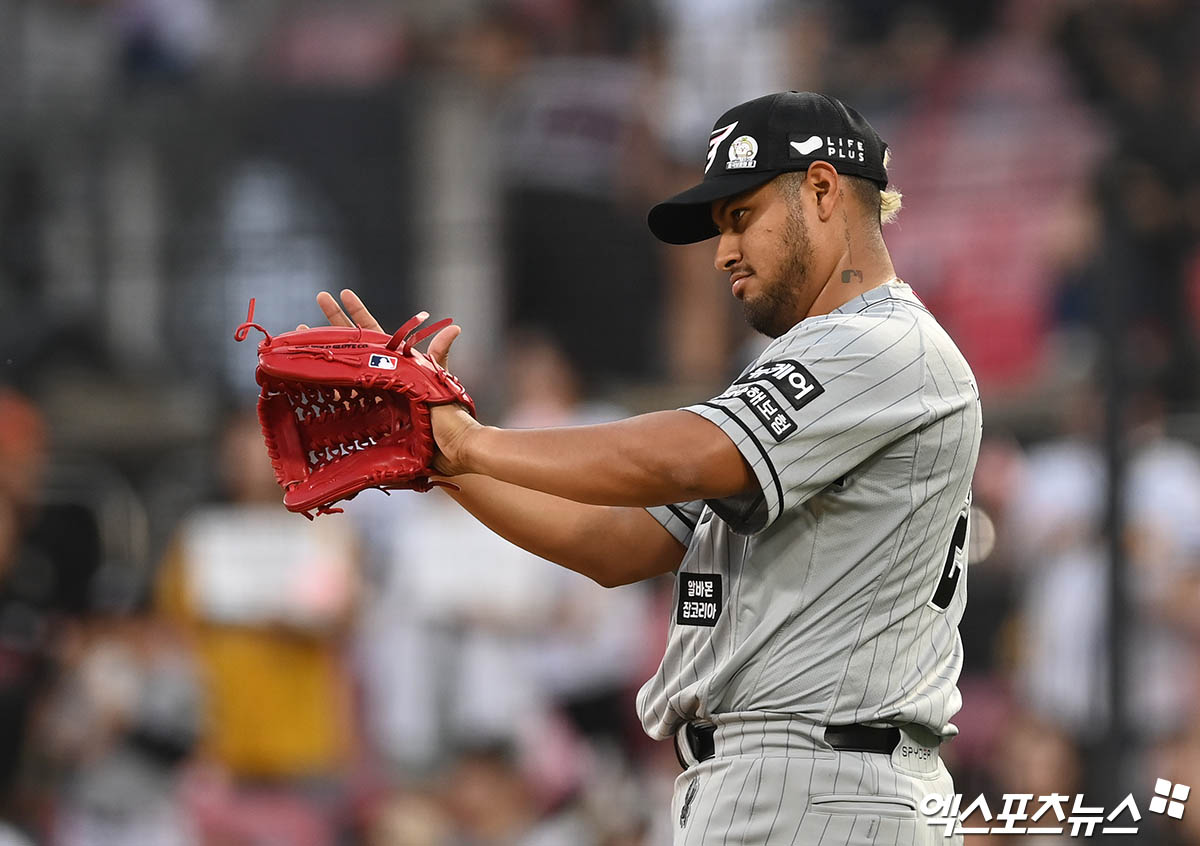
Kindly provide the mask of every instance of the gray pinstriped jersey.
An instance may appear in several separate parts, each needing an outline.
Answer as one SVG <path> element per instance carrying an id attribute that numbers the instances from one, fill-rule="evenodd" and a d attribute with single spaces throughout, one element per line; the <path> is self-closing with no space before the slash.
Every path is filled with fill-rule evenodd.
<path id="1" fill-rule="evenodd" d="M 688 549 L 677 573 L 675 605 L 667 649 L 659 669 L 638 694 L 638 711 L 647 732 L 658 739 L 670 738 L 682 722 L 741 712 L 782 712 L 818 724 L 917 723 L 945 736 L 957 732 L 949 721 L 962 704 L 956 685 L 963 658 L 958 628 L 966 602 L 965 553 L 970 486 L 981 435 L 981 414 L 974 376 L 956 346 L 905 283 L 893 279 L 826 315 L 806 319 L 779 338 L 720 396 L 687 409 L 717 424 L 732 439 L 754 471 L 761 489 L 752 494 L 648 509 Z"/>

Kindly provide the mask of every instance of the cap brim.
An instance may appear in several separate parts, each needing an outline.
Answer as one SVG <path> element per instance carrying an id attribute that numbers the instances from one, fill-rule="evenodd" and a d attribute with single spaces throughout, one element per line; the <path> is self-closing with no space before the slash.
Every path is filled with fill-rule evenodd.
<path id="1" fill-rule="evenodd" d="M 711 208 L 712 202 L 742 193 L 764 184 L 779 174 L 775 171 L 765 172 L 758 171 L 739 174 L 725 175 L 707 180 L 656 205 L 649 212 L 647 222 L 653 234 L 664 243 L 680 245 L 699 242 L 720 234 L 712 221 Z"/>

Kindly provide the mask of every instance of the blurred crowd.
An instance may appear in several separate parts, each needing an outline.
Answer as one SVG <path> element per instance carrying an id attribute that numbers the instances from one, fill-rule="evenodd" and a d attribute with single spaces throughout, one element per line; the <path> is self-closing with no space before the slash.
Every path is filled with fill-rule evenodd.
<path id="1" fill-rule="evenodd" d="M 315 292 L 354 287 L 389 327 L 421 308 L 454 315 L 465 328 L 455 365 L 488 420 L 519 427 L 595 422 L 692 401 L 718 390 L 758 349 L 705 245 L 664 249 L 645 230 L 648 205 L 696 179 L 712 121 L 731 104 L 785 87 L 830 92 L 857 106 L 889 141 L 905 211 L 886 234 L 897 268 L 955 337 L 978 373 L 987 421 L 976 481 L 960 731 L 944 752 L 963 795 L 1087 793 L 1112 802 L 1133 791 L 1143 811 L 1141 843 L 1200 845 L 1200 811 L 1178 821 L 1145 813 L 1155 778 L 1200 787 L 1200 147 L 1200 7 L 1189 0 L 738 0 L 452 0 L 437 4 L 199 0 L 0 0 L 0 846 L 112 844 L 665 846 L 675 753 L 641 734 L 632 699 L 661 656 L 669 612 L 669 579 L 609 591 L 499 541 L 441 495 L 362 494 L 342 514 L 308 522 L 283 510 L 254 416 L 253 348 L 231 341 L 251 295 L 272 331 L 316 318 Z M 1109 559 L 1114 545 L 1124 554 L 1125 771 L 1113 771 Z"/>

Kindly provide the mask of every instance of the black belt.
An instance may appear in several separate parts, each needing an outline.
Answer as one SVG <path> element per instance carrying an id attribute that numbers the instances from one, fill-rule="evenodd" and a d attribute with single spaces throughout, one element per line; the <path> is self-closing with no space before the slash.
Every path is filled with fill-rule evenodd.
<path id="1" fill-rule="evenodd" d="M 838 726 L 829 726 L 824 729 L 824 739 L 834 750 L 891 754 L 901 740 L 901 731 L 894 727 L 873 727 L 860 724 Z M 700 763 L 715 756 L 715 727 L 689 723 L 685 727 L 683 735 L 694 758 Z M 676 735 L 676 755 L 682 768 L 687 769 L 687 764 L 679 746 L 679 735 Z"/>

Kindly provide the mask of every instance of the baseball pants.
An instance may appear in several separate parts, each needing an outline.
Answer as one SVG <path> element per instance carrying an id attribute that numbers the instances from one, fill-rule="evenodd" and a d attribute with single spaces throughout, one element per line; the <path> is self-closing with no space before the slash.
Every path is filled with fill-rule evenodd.
<path id="1" fill-rule="evenodd" d="M 833 750 L 822 738 L 823 728 L 759 714 L 749 718 L 745 715 L 721 715 L 716 721 L 715 756 L 690 766 L 676 779 L 671 809 L 674 846 L 887 846 L 962 846 L 961 834 L 945 838 L 946 826 L 932 825 L 921 812 L 921 800 L 928 794 L 953 795 L 953 782 L 938 754 L 937 746 L 921 742 L 903 729 L 901 742 L 891 754 Z"/>

